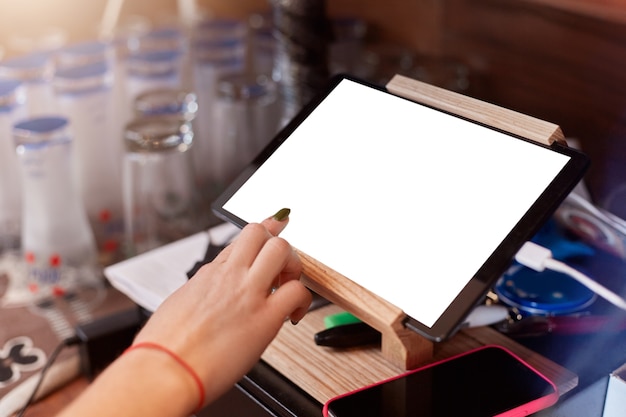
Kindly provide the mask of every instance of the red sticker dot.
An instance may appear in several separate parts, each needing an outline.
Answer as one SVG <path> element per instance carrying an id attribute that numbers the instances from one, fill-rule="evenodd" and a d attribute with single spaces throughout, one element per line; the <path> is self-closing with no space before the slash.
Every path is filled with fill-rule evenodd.
<path id="1" fill-rule="evenodd" d="M 100 210 L 99 217 L 100 221 L 104 223 L 106 223 L 110 221 L 111 217 L 111 213 L 109 210 L 105 209 L 101 211 Z"/>
<path id="2" fill-rule="evenodd" d="M 103 243 L 103 251 L 108 252 L 115 252 L 118 248 L 119 244 L 117 240 L 111 239 L 107 240 Z"/>
<path id="3" fill-rule="evenodd" d="M 26 252 L 25 255 L 25 261 L 30 264 L 33 264 L 35 261 L 35 256 L 33 252 Z"/>
<path id="4" fill-rule="evenodd" d="M 52 267 L 56 267 L 60 266 L 61 262 L 61 258 L 58 254 L 54 254 L 50 256 L 49 261 L 49 265 Z"/>
<path id="5" fill-rule="evenodd" d="M 52 289 L 52 294 L 55 296 L 63 296 L 65 293 L 65 289 L 61 288 L 63 287 L 54 286 Z"/>

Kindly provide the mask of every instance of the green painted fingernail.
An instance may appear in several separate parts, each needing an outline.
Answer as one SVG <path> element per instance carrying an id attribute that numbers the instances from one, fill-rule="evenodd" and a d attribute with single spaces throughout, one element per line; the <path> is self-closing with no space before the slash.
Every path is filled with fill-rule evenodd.
<path id="1" fill-rule="evenodd" d="M 280 210 L 273 215 L 273 219 L 279 221 L 283 221 L 288 218 L 288 217 L 290 213 L 290 209 L 288 208 L 284 208 Z"/>

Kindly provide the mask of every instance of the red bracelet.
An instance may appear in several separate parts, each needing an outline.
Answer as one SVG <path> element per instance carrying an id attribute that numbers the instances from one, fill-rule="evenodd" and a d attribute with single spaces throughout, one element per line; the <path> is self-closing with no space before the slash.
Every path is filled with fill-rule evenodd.
<path id="1" fill-rule="evenodd" d="M 132 350 L 140 348 L 146 348 L 158 350 L 163 352 L 167 354 L 178 363 L 191 375 L 195 382 L 197 386 L 199 393 L 199 398 L 198 405 L 195 411 L 196 412 L 200 411 L 204 405 L 205 397 L 205 392 L 203 384 L 197 373 L 181 358 L 176 354 L 163 346 L 152 342 L 143 342 L 132 345 L 126 349 L 124 353 L 126 353 Z"/>

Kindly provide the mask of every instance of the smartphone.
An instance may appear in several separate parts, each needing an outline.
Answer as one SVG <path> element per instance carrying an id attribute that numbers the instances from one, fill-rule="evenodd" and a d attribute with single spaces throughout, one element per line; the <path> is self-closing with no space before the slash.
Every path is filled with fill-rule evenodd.
<path id="1" fill-rule="evenodd" d="M 440 417 L 463 416 L 469 417 L 518 416 L 526 416 L 553 405 L 559 397 L 557 388 L 553 382 L 509 350 L 498 345 L 487 345 L 380 382 L 330 399 L 323 407 L 324 417 Z"/>

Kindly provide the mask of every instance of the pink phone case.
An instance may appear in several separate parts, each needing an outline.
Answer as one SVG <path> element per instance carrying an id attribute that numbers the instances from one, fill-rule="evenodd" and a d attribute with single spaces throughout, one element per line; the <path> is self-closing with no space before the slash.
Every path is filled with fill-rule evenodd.
<path id="1" fill-rule="evenodd" d="M 507 353 L 547 382 L 553 389 L 551 393 L 499 414 L 492 417 L 519 417 L 526 416 L 544 409 L 556 403 L 559 397 L 558 389 L 554 383 L 544 375 L 517 355 L 508 349 L 498 345 L 485 345 L 457 355 L 435 362 L 413 370 L 408 371 L 398 375 L 376 383 L 339 395 L 328 400 L 323 407 L 323 417 L 332 417 L 329 413 L 329 406 L 334 401 L 346 397 L 374 386 L 402 378 L 406 376 L 441 364 L 473 353 L 486 348 L 499 348 Z"/>

